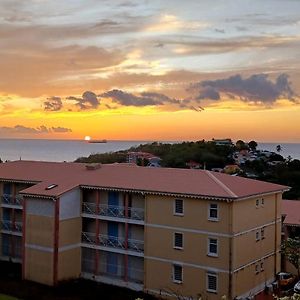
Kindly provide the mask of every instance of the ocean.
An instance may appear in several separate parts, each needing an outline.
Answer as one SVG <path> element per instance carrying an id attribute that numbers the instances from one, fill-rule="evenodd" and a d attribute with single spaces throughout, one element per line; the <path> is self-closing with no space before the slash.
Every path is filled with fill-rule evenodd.
<path id="1" fill-rule="evenodd" d="M 151 142 L 152 141 L 109 141 L 106 143 L 88 143 L 82 140 L 53 140 L 31 139 L 0 139 L 0 157 L 2 161 L 11 160 L 31 160 L 52 161 L 56 161 L 60 162 L 65 161 L 69 162 L 73 161 L 79 157 L 86 156 L 96 153 L 102 153 L 121 150 L 125 150 L 131 147 Z M 290 156 L 294 158 L 300 159 L 300 144 L 294 143 L 258 143 L 258 149 L 267 150 L 276 152 L 276 146 L 280 144 L 283 152 L 279 153 L 285 157 Z"/>

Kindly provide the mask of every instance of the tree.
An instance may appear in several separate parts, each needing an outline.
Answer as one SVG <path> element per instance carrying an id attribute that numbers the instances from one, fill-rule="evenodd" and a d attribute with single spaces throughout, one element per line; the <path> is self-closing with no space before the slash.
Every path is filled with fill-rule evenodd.
<path id="1" fill-rule="evenodd" d="M 277 145 L 276 148 L 276 150 L 279 154 L 282 150 L 282 149 L 281 145 Z"/>
<path id="2" fill-rule="evenodd" d="M 255 151 L 258 145 L 256 141 L 253 140 L 248 143 L 249 148 L 253 151 Z"/>
<path id="3" fill-rule="evenodd" d="M 300 238 L 298 237 L 294 239 L 290 238 L 288 238 L 282 242 L 282 244 L 281 248 L 282 252 L 288 261 L 297 269 L 298 277 L 300 277 Z"/>
<path id="4" fill-rule="evenodd" d="M 239 150 L 243 150 L 248 149 L 248 147 L 244 141 L 240 140 L 239 139 L 236 143 L 236 148 Z"/>

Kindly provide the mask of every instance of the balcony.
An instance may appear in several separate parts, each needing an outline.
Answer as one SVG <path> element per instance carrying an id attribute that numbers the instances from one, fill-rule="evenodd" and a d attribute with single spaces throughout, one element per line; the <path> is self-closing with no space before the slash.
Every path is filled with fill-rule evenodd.
<path id="1" fill-rule="evenodd" d="M 98 240 L 95 233 L 83 232 L 82 233 L 82 243 L 88 244 L 96 246 L 101 246 L 105 247 L 131 251 L 139 253 L 143 253 L 144 251 L 144 241 L 139 240 L 129 239 L 126 241 L 124 238 L 111 236 L 103 235 L 102 234 L 98 235 Z"/>
<path id="2" fill-rule="evenodd" d="M 9 221 L 1 220 L 1 230 L 4 231 L 14 233 L 22 233 L 23 225 L 22 227 L 22 222 L 13 222 Z"/>
<path id="3" fill-rule="evenodd" d="M 2 200 L 1 205 L 2 207 L 6 207 L 17 208 L 22 209 L 23 201 L 23 199 L 21 195 L 17 195 L 15 196 L 8 194 L 3 194 L 2 196 Z"/>
<path id="4" fill-rule="evenodd" d="M 104 276 L 121 279 L 123 282 L 125 279 L 125 272 L 126 274 L 126 279 L 130 282 L 139 283 L 137 284 L 142 284 L 144 279 L 144 270 L 139 268 L 128 267 L 127 269 L 122 265 L 115 265 L 107 263 L 99 263 L 98 268 L 97 276 Z M 90 274 L 94 274 L 95 268 L 95 261 L 87 258 L 83 258 L 82 261 L 82 271 L 85 273 Z M 110 272 L 111 268 L 112 269 L 116 272 Z M 93 279 L 95 278 L 94 276 Z"/>
<path id="5" fill-rule="evenodd" d="M 92 215 L 96 215 L 109 217 L 139 221 L 144 221 L 144 209 L 140 208 L 138 208 L 128 207 L 127 211 L 126 212 L 126 207 L 122 206 L 114 206 L 102 204 L 99 204 L 97 209 L 97 205 L 94 203 L 83 202 L 83 213 Z"/>

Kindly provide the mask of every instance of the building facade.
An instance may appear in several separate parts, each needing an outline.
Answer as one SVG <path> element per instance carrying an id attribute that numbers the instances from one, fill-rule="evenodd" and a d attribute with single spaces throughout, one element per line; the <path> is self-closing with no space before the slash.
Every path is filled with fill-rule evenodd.
<path id="1" fill-rule="evenodd" d="M 275 278 L 275 274 L 280 271 L 281 201 L 282 192 L 288 187 L 202 170 L 190 170 L 146 168 L 121 164 L 105 165 L 89 165 L 70 163 L 55 163 L 23 161 L 0 164 L 1 220 L 0 259 L 22 264 L 23 278 L 49 285 L 55 285 L 60 281 L 80 277 L 164 296 L 183 296 L 187 299 L 197 299 L 201 296 L 210 299 L 218 299 L 225 294 L 230 299 L 252 296 L 261 291 Z"/>

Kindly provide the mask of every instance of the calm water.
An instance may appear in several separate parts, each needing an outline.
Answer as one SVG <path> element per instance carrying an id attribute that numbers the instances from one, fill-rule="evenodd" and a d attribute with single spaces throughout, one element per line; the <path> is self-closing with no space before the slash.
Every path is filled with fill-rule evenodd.
<path id="1" fill-rule="evenodd" d="M 56 161 L 73 161 L 77 158 L 83 156 L 87 156 L 93 153 L 103 153 L 113 151 L 124 150 L 137 145 L 147 143 L 147 141 L 109 141 L 106 143 L 88 143 L 78 140 L 32 140 L 10 139 L 0 139 L 0 157 L 3 161 L 8 160 L 31 160 Z M 276 152 L 276 146 L 280 144 L 282 148 L 281 154 L 285 157 L 290 156 L 300 159 L 300 144 L 285 143 L 259 143 L 258 148 L 259 149 L 267 150 Z"/>

